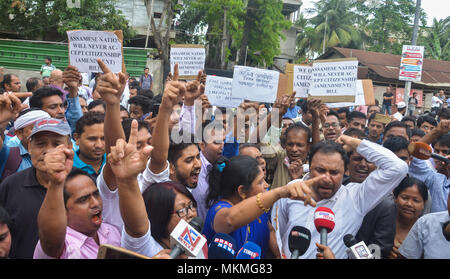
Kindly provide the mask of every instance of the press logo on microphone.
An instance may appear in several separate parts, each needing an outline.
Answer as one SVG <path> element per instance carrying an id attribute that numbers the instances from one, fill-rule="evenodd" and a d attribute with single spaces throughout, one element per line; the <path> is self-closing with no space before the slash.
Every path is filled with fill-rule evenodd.
<path id="1" fill-rule="evenodd" d="M 232 254 L 234 255 L 235 254 L 235 250 L 233 248 L 233 244 L 223 239 L 219 238 L 215 238 L 214 241 L 216 244 L 217 242 L 217 246 L 224 249 L 228 251 Z"/>
<path id="2" fill-rule="evenodd" d="M 250 256 L 252 258 L 250 259 L 254 259 L 260 256 L 259 255 L 257 252 L 254 252 L 245 248 L 241 248 L 242 252 L 243 253 Z"/>
<path id="3" fill-rule="evenodd" d="M 325 219 L 331 221 L 335 222 L 334 221 L 334 216 L 335 218 L 334 214 L 332 214 L 328 212 L 327 212 L 320 211 L 315 213 L 315 219 Z"/>
<path id="4" fill-rule="evenodd" d="M 182 233 L 178 238 L 179 241 L 184 244 L 184 246 L 190 250 L 190 251 L 194 251 L 194 250 L 198 243 L 201 238 L 199 234 L 193 229 L 186 227 L 184 231 Z"/>

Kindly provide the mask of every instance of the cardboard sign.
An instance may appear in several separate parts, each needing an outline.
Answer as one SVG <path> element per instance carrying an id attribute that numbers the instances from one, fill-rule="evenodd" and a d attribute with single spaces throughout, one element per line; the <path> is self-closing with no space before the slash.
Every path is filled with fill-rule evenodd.
<path id="1" fill-rule="evenodd" d="M 309 96 L 311 96 L 320 99 L 324 102 L 328 102 L 332 103 L 337 102 L 355 102 L 355 98 L 357 89 L 357 80 L 358 62 L 356 58 L 348 58 L 344 59 L 319 60 L 313 63 L 312 70 L 311 85 L 309 91 Z"/>
<path id="2" fill-rule="evenodd" d="M 255 68 L 242 66 L 235 66 L 234 70 L 232 88 L 232 96 L 235 98 L 240 98 L 251 101 L 255 101 L 269 103 L 274 103 L 278 94 L 279 80 L 280 76 L 279 72 L 275 71 Z"/>
<path id="3" fill-rule="evenodd" d="M 207 95 L 209 101 L 213 106 L 226 107 L 236 108 L 243 102 L 243 98 L 232 97 L 232 83 L 233 79 L 229 78 L 216 76 L 212 76 L 208 75 L 206 81 L 205 91 L 205 95 Z"/>
<path id="4" fill-rule="evenodd" d="M 172 45 L 170 52 L 170 67 L 172 74 L 174 71 L 174 65 L 178 63 L 179 71 L 179 78 L 183 80 L 191 80 L 196 79 L 199 71 L 204 69 L 206 55 L 204 45 Z"/>
<path id="5" fill-rule="evenodd" d="M 87 73 L 92 72 L 102 72 L 96 60 L 97 58 L 101 58 L 106 65 L 112 72 L 117 73 L 125 70 L 123 58 L 123 38 L 121 30 L 115 31 L 103 31 L 81 30 L 72 30 L 67 32 L 69 43 L 69 64 L 77 67 L 79 71 Z"/>
<path id="6" fill-rule="evenodd" d="M 421 79 L 423 62 L 424 48 L 423 46 L 419 46 L 403 45 L 402 57 L 400 63 L 399 80 L 412 81 L 420 81 Z"/>
<path id="7" fill-rule="evenodd" d="M 299 97 L 304 98 L 308 97 L 309 89 L 310 91 L 312 72 L 312 68 L 311 66 L 303 65 L 293 65 L 293 91 L 297 91 L 295 97 Z"/>
<path id="8" fill-rule="evenodd" d="M 343 102 L 331 103 L 327 103 L 327 106 L 331 108 L 343 107 L 352 106 L 362 106 L 375 105 L 374 91 L 373 88 L 372 80 L 357 80 L 357 91 L 355 97 L 355 101 L 353 102 Z"/>

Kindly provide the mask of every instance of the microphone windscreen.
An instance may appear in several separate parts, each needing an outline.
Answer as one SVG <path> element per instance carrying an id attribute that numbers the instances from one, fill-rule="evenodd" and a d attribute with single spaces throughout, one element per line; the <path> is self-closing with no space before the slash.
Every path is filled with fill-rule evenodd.
<path id="1" fill-rule="evenodd" d="M 315 210 L 314 218 L 314 222 L 316 229 L 320 232 L 321 227 L 322 228 L 326 228 L 329 234 L 332 230 L 333 230 L 335 225 L 335 220 L 334 222 L 335 217 L 333 212 L 330 208 L 324 207 L 320 207 Z"/>
<path id="2" fill-rule="evenodd" d="M 234 238 L 227 234 L 219 233 L 217 233 L 213 238 L 208 248 L 208 259 L 235 259 L 236 255 L 236 243 L 234 239 Z"/>
<path id="3" fill-rule="evenodd" d="M 261 257 L 261 247 L 258 245 L 250 241 L 247 241 L 239 251 L 237 254 L 236 259 L 260 259 Z"/>
<path id="4" fill-rule="evenodd" d="M 410 143 L 408 147 L 408 151 L 412 154 L 411 155 L 417 158 L 422 160 L 426 160 L 429 159 L 432 153 L 432 149 L 431 148 L 428 144 L 421 142 L 413 142 L 415 143 Z"/>
<path id="5" fill-rule="evenodd" d="M 350 248 L 351 247 L 357 243 L 358 243 L 358 242 L 354 236 L 350 234 L 346 234 L 343 239 L 344 243 L 346 246 L 346 247 Z"/>
<path id="6" fill-rule="evenodd" d="M 197 232 L 201 232 L 203 228 L 204 223 L 202 218 L 197 216 L 198 217 L 194 217 L 189 223 L 189 225 L 191 225 Z"/>
<path id="7" fill-rule="evenodd" d="M 306 252 L 310 245 L 311 239 L 311 234 L 310 230 L 304 227 L 300 226 L 295 226 L 291 231 L 289 235 L 288 241 L 289 245 L 289 249 L 291 253 L 295 250 L 299 250 L 299 256 L 301 256 Z"/>

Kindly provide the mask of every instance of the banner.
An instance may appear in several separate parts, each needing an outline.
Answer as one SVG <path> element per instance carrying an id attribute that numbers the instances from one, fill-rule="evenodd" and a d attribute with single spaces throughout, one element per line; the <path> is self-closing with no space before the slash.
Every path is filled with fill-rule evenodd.
<path id="1" fill-rule="evenodd" d="M 399 80 L 410 81 L 421 81 L 422 69 L 423 64 L 424 46 L 417 46 L 403 45 L 402 57 L 401 58 L 400 65 Z"/>
<path id="2" fill-rule="evenodd" d="M 277 97 L 279 83 L 280 73 L 276 71 L 255 68 L 242 66 L 235 66 L 234 69 L 232 87 L 232 96 L 235 98 L 241 98 L 245 100 L 269 103 L 274 103 Z"/>
<path id="3" fill-rule="evenodd" d="M 344 59 L 340 59 L 320 60 L 314 62 L 312 68 L 311 85 L 309 91 L 309 96 L 321 99 L 324 103 L 347 102 L 355 102 L 355 97 L 357 89 L 357 80 L 358 62 L 356 58 L 346 58 Z"/>
<path id="4" fill-rule="evenodd" d="M 122 31 L 102 31 L 80 30 L 72 30 L 67 32 L 69 43 L 68 42 L 69 54 L 69 64 L 78 68 L 80 72 L 88 73 L 93 72 L 102 72 L 96 60 L 97 58 L 101 58 L 102 60 L 111 71 L 115 73 L 125 71 L 125 68 L 123 60 L 123 42 Z"/>
<path id="5" fill-rule="evenodd" d="M 179 74 L 179 78 L 183 80 L 191 80 L 196 79 L 199 71 L 204 69 L 206 56 L 205 49 L 203 45 L 183 45 L 172 45 L 170 52 L 170 69 L 172 74 L 174 71 L 174 65 L 178 63 Z"/>
<path id="6" fill-rule="evenodd" d="M 232 97 L 232 83 L 233 79 L 229 78 L 216 76 L 212 76 L 208 75 L 206 81 L 205 94 L 208 98 L 209 102 L 214 106 L 235 108 L 239 106 L 243 102 L 243 98 Z"/>
<path id="7" fill-rule="evenodd" d="M 372 80 L 364 79 L 366 80 L 357 80 L 357 89 L 354 102 L 346 102 L 330 103 L 326 103 L 328 107 L 333 108 L 341 107 L 356 106 L 362 106 L 375 105 L 375 101 L 373 85 Z"/>

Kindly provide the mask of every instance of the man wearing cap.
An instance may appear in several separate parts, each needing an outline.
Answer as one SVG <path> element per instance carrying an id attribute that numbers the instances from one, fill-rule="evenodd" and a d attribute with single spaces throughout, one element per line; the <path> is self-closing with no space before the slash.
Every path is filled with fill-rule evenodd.
<path id="1" fill-rule="evenodd" d="M 10 229 L 12 238 L 12 244 L 9 258 L 32 258 L 35 247 L 38 241 L 38 235 L 37 216 L 47 191 L 49 183 L 49 179 L 46 167 L 43 160 L 46 153 L 60 145 L 64 145 L 67 148 L 72 149 L 72 144 L 70 138 L 71 129 L 65 121 L 53 118 L 41 119 L 35 123 L 28 140 L 28 151 L 31 157 L 32 167 L 26 169 L 11 175 L 4 180 L 0 185 L 0 205 L 4 207 L 10 215 L 12 220 Z"/>
<path id="2" fill-rule="evenodd" d="M 19 172 L 32 166 L 31 158 L 28 152 L 28 138 L 32 131 L 34 125 L 36 121 L 46 118 L 50 118 L 49 114 L 41 110 L 35 110 L 29 109 L 20 113 L 18 118 L 14 121 L 14 128 L 16 136 L 7 141 L 7 143 L 1 148 L 5 151 L 0 153 L 0 160 L 6 160 L 6 165 L 2 172 L 0 172 L 0 182 L 8 176 L 16 172 Z"/>
<path id="3" fill-rule="evenodd" d="M 406 112 L 406 106 L 405 102 L 402 101 L 396 104 L 397 108 L 397 111 L 394 115 L 393 113 L 393 117 L 399 121 L 401 121 L 404 116 Z"/>

